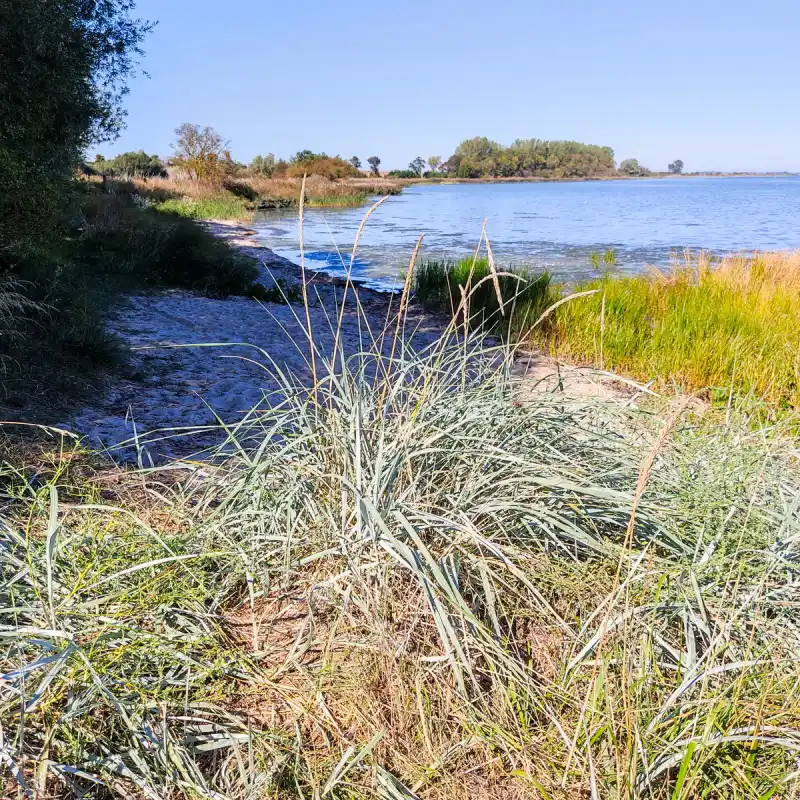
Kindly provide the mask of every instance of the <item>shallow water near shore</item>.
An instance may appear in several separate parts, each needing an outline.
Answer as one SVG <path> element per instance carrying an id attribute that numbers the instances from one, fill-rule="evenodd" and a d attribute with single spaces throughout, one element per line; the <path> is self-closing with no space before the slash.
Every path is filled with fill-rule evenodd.
<path id="1" fill-rule="evenodd" d="M 664 266 L 685 248 L 702 249 L 721 255 L 745 250 L 800 249 L 800 176 L 734 178 L 684 178 L 578 182 L 423 185 L 407 187 L 401 195 L 388 198 L 371 217 L 363 233 L 353 272 L 354 278 L 375 289 L 388 290 L 399 286 L 417 237 L 425 233 L 423 258 L 453 258 L 474 252 L 485 220 L 495 259 L 504 267 L 519 266 L 550 270 L 560 280 L 579 280 L 595 274 L 589 260 L 590 253 L 613 249 L 622 270 L 636 273 L 649 264 Z M 307 208 L 304 229 L 307 266 L 336 275 L 344 275 L 355 234 L 367 207 L 340 209 Z M 297 211 L 263 212 L 254 222 L 261 241 L 281 255 L 299 263 Z"/>

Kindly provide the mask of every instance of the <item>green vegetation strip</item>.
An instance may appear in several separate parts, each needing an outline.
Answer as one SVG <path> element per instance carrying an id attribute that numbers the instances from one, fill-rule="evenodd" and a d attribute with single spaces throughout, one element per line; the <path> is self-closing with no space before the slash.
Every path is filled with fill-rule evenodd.
<path id="1" fill-rule="evenodd" d="M 533 342 L 564 359 L 592 364 L 656 382 L 658 387 L 691 391 L 710 391 L 723 398 L 746 395 L 779 408 L 800 408 L 800 253 L 766 253 L 728 258 L 718 264 L 701 255 L 664 272 L 632 277 L 610 276 L 576 287 L 576 291 L 597 290 L 594 294 L 562 305 L 554 317 L 554 324 L 533 332 Z"/>
<path id="2" fill-rule="evenodd" d="M 700 253 L 667 270 L 632 276 L 618 275 L 613 252 L 593 261 L 606 272 L 599 278 L 567 288 L 554 285 L 547 273 L 537 275 L 526 270 L 496 271 L 495 280 L 488 259 L 470 257 L 457 262 L 432 261 L 422 264 L 414 274 L 416 297 L 428 309 L 456 314 L 463 320 L 465 306 L 471 325 L 505 331 L 517 342 L 538 348 L 565 361 L 620 372 L 666 391 L 696 392 L 724 401 L 745 396 L 773 410 L 800 409 L 800 253 L 764 253 L 729 257 L 719 262 Z"/>

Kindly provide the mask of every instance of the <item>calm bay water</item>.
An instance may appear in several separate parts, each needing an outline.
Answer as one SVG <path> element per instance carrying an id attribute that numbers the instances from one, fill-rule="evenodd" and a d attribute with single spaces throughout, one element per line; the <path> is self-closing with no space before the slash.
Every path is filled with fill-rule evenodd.
<path id="1" fill-rule="evenodd" d="M 756 178 L 694 178 L 606 181 L 596 182 L 427 185 L 406 188 L 401 196 L 389 198 L 371 217 L 363 233 L 352 276 L 379 290 L 398 286 L 418 236 L 425 234 L 422 258 L 455 258 L 475 251 L 484 221 L 496 261 L 501 265 L 546 268 L 565 281 L 593 275 L 589 254 L 613 248 L 622 270 L 636 272 L 648 264 L 665 265 L 683 248 L 702 249 L 722 254 L 752 249 L 800 249 L 800 177 L 760 177 Z M 366 209 L 307 209 L 304 230 L 307 264 L 312 268 L 343 275 L 357 229 Z M 296 212 L 267 212 L 256 221 L 260 239 L 280 254 L 299 262 L 298 226 Z"/>

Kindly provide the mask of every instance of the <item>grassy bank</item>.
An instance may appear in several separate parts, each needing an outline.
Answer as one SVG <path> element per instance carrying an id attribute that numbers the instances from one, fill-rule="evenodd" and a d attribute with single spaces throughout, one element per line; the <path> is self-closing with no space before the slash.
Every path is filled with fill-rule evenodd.
<path id="1" fill-rule="evenodd" d="M 233 219 L 250 220 L 258 208 L 282 208 L 299 206 L 302 178 L 267 178 L 251 177 L 212 182 L 189 180 L 148 179 L 135 181 L 137 191 L 152 202 L 155 208 L 195 219 Z M 352 207 L 364 204 L 370 196 L 377 194 L 397 194 L 402 190 L 396 182 L 355 178 L 333 181 L 313 174 L 306 180 L 306 205 L 321 207 Z"/>
<path id="2" fill-rule="evenodd" d="M 104 331 L 104 318 L 124 292 L 161 287 L 177 287 L 201 291 L 214 295 L 249 294 L 259 271 L 252 262 L 184 216 L 150 207 L 126 185 L 110 183 L 104 189 L 97 183 L 76 184 L 78 216 L 70 223 L 35 241 L 29 240 L 3 249 L 0 255 L 0 362 L 3 389 L 0 404 L 12 418 L 37 416 L 36 408 L 71 408 L 78 399 L 96 391 L 105 372 L 121 365 L 126 354 L 118 342 Z"/>
<path id="3" fill-rule="evenodd" d="M 468 258 L 458 262 L 428 262 L 417 269 L 414 281 L 417 299 L 429 309 L 451 313 L 460 306 L 462 288 L 472 287 L 469 313 L 474 324 L 499 325 L 514 337 L 565 361 L 618 372 L 667 391 L 694 392 L 725 400 L 730 396 L 747 396 L 777 409 L 800 407 L 800 253 L 757 253 L 713 261 L 704 254 L 690 255 L 669 269 L 630 277 L 610 272 L 596 279 L 567 289 L 553 285 L 548 276 L 519 272 L 494 279 L 487 260 Z M 568 296 L 539 324 L 531 329 L 547 307 Z M 503 300 L 505 315 L 501 315 L 497 292 Z"/>
<path id="4" fill-rule="evenodd" d="M 227 455 L 192 478 L 185 470 L 126 476 L 58 446 L 58 439 L 3 466 L 0 559 L 9 578 L 2 585 L 2 714 L 7 780 L 48 796 L 427 798 L 603 798 L 788 797 L 796 794 L 800 669 L 797 659 L 798 474 L 792 446 L 779 429 L 752 429 L 752 420 L 700 421 L 674 412 L 665 419 L 616 406 L 584 407 L 544 393 L 520 404 L 504 350 L 471 351 L 451 341 L 420 358 L 399 345 L 391 374 L 374 380 L 369 354 L 348 362 L 343 374 L 321 380 L 310 396 L 286 383 L 284 399 L 232 433 L 253 447 Z"/>
<path id="5" fill-rule="evenodd" d="M 726 397 L 729 393 L 748 394 L 778 406 L 800 407 L 800 253 L 764 253 L 727 258 L 716 264 L 703 255 L 689 256 L 671 269 L 633 277 L 610 276 L 576 287 L 576 291 L 595 291 L 591 296 L 578 298 L 562 305 L 547 330 L 534 333 L 533 341 L 559 357 L 626 373 L 645 381 L 655 380 L 658 388 L 674 387 L 684 391 L 711 389 Z"/>

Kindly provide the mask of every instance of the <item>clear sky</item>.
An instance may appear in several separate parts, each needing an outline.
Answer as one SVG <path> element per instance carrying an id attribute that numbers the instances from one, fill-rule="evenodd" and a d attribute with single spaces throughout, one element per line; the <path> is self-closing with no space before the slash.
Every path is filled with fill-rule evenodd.
<path id="1" fill-rule="evenodd" d="M 134 148 L 168 156 L 175 126 L 186 121 L 214 127 L 230 140 L 233 156 L 243 162 L 268 151 L 284 157 L 305 148 L 345 157 L 379 155 L 383 168 L 404 168 L 414 156 L 450 155 L 461 139 L 483 134 L 506 145 L 516 138 L 571 139 L 613 147 L 618 160 L 633 156 L 652 169 L 665 169 L 669 161 L 682 158 L 688 170 L 800 170 L 800 0 L 482 0 L 226 0 L 138 0 L 136 15 L 160 22 L 146 43 L 142 66 L 150 75 L 133 80 L 127 101 L 129 125 L 119 141 L 96 148 L 106 156 Z"/>

